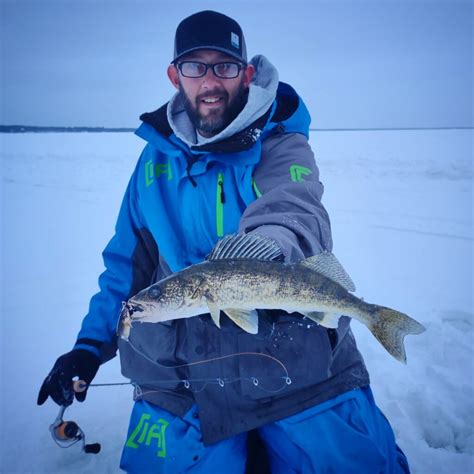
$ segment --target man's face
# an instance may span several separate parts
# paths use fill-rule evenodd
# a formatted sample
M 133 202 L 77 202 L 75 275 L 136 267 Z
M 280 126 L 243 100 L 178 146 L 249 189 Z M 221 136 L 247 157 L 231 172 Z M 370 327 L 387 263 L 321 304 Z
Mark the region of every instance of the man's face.
M 168 67 L 168 75 L 171 81 L 179 91 L 183 98 L 186 110 L 191 121 L 200 134 L 205 137 L 212 137 L 228 126 L 241 111 L 246 102 L 246 92 L 255 71 L 253 66 L 249 65 L 241 70 L 236 78 L 228 79 L 216 77 L 210 67 L 203 77 L 195 78 L 184 77 L 173 64 Z M 196 61 L 208 64 L 215 64 L 221 62 L 238 62 L 237 60 L 223 53 L 210 50 L 199 50 L 182 57 L 179 62 L 188 61 Z

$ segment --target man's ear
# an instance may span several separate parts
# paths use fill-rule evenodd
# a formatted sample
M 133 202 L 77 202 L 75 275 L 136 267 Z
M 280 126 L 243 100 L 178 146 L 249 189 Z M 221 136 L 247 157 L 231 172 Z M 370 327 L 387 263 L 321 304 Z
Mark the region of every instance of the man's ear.
M 179 82 L 178 71 L 176 67 L 172 64 L 171 63 L 168 67 L 167 72 L 168 77 L 173 85 L 176 89 L 179 89 Z
M 248 87 L 256 71 L 254 66 L 252 64 L 248 64 L 244 71 L 244 86 L 247 87 Z

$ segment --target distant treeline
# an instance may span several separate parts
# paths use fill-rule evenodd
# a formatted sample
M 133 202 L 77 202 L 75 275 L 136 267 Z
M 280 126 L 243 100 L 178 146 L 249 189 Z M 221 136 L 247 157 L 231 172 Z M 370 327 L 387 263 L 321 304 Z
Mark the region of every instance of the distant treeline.
M 56 132 L 54 133 L 62 132 L 66 133 L 87 132 L 132 132 L 136 129 L 132 128 L 117 128 L 95 127 L 62 127 L 40 126 L 7 125 L 0 125 L 0 133 L 35 133 Z
M 131 132 L 135 131 L 135 128 L 127 128 L 85 127 L 62 127 L 40 126 L 8 125 L 0 125 L 0 133 L 41 133 L 50 132 L 59 133 L 96 132 Z M 442 130 L 473 130 L 473 127 L 393 127 L 389 128 L 310 128 L 310 131 L 323 132 L 340 132 L 363 131 L 391 131 Z

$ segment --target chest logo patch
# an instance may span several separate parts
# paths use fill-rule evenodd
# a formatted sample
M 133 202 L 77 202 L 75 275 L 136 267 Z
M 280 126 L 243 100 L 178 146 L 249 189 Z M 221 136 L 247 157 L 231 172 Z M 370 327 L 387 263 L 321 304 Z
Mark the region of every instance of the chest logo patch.
M 164 177 L 168 180 L 173 179 L 171 166 L 168 164 L 154 164 L 152 159 L 145 164 L 145 179 L 146 187 L 149 187 L 154 182 L 155 178 L 158 179 Z

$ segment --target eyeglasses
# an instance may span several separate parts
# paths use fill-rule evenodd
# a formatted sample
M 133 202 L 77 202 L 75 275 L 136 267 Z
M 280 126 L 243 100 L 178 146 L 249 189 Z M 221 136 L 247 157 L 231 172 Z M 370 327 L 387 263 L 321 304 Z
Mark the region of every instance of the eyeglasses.
M 213 64 L 209 64 L 195 61 L 184 61 L 177 64 L 178 69 L 184 77 L 193 78 L 197 78 L 205 76 L 209 68 L 211 68 L 215 76 L 225 79 L 229 79 L 236 78 L 245 66 L 239 63 L 233 62 L 222 62 Z

